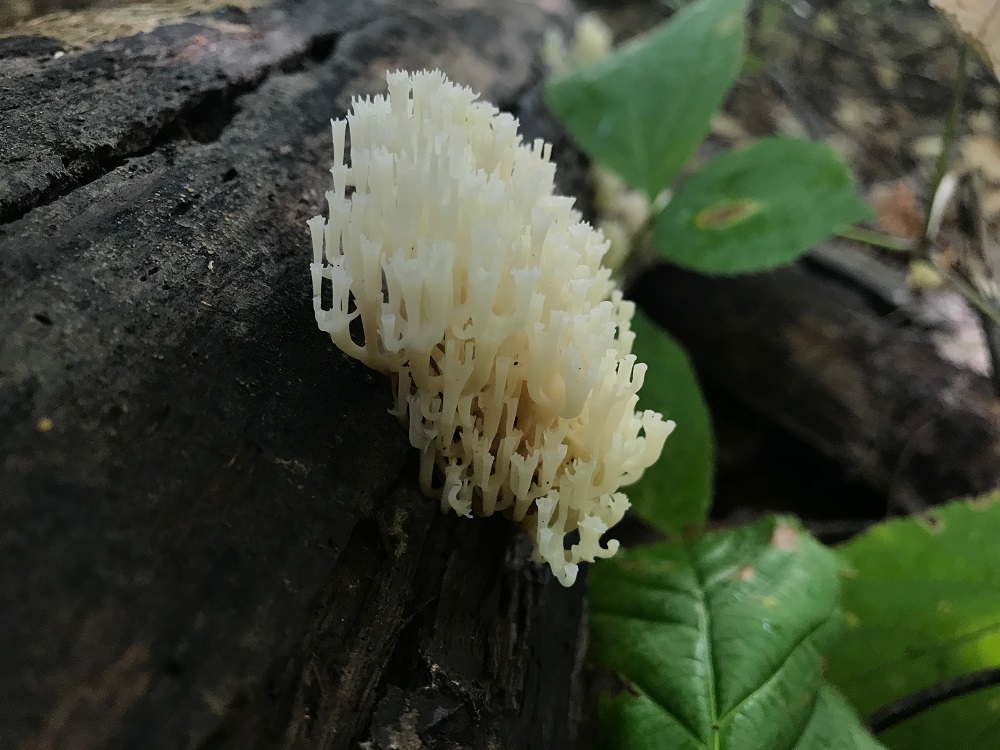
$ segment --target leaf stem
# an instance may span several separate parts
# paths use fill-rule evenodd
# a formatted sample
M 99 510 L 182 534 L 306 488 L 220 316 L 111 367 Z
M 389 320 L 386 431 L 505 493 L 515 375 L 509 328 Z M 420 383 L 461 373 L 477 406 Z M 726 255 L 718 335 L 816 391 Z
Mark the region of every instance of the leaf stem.
M 968 78 L 968 51 L 969 45 L 963 41 L 960 48 L 957 77 L 953 94 L 952 104 L 945 127 L 941 147 L 937 160 L 930 193 L 928 198 L 921 232 L 917 247 L 917 253 L 922 256 L 927 255 L 931 239 L 928 234 L 932 211 L 933 202 L 947 171 L 948 163 L 951 149 L 957 130 L 958 120 L 962 112 L 965 92 Z
M 909 253 L 913 252 L 913 244 L 901 238 L 891 235 L 874 231 L 862 227 L 850 225 L 837 231 L 836 235 L 842 238 L 866 244 L 875 247 L 896 252 Z
M 904 697 L 874 713 L 867 721 L 872 733 L 880 733 L 918 714 L 944 702 L 984 688 L 1000 685 L 1000 667 L 994 667 L 958 677 Z

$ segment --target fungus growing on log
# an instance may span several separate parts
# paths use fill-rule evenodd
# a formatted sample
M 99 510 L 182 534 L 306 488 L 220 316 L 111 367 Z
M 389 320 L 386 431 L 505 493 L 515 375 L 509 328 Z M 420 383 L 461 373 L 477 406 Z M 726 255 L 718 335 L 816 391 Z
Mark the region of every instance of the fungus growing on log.
M 656 460 L 673 425 L 652 411 L 634 411 L 646 369 L 631 353 L 634 304 L 624 299 L 600 261 L 609 245 L 572 207 L 573 199 L 553 194 L 555 168 L 547 143 L 521 144 L 517 120 L 447 80 L 441 72 L 389 73 L 389 95 L 354 100 L 346 120 L 333 121 L 333 189 L 326 193 L 330 220 L 317 216 L 309 221 L 313 247 L 312 279 L 316 321 L 342 351 L 392 378 L 396 415 L 408 429 L 410 443 L 420 451 L 420 484 L 425 494 L 439 498 L 443 509 L 467 516 L 503 511 L 534 537 L 535 558 L 546 562 L 564 586 L 575 582 L 579 562 L 614 555 L 618 541 L 602 545 L 601 536 L 624 515 L 629 501 L 618 489 L 633 482 Z M 350 130 L 350 165 L 344 161 L 348 125 Z

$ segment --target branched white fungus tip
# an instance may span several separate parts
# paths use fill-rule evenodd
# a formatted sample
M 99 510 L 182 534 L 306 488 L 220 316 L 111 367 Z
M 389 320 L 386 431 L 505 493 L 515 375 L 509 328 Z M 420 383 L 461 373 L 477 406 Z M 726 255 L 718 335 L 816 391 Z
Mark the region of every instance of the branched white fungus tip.
M 354 100 L 346 120 L 333 120 L 332 188 L 326 195 L 329 216 L 310 219 L 315 320 L 342 351 L 391 377 L 396 395 L 393 413 L 407 426 L 410 443 L 420 451 L 422 490 L 440 499 L 442 509 L 468 516 L 503 511 L 533 536 L 536 558 L 546 562 L 564 586 L 574 583 L 580 562 L 614 555 L 618 542 L 601 543 L 602 535 L 623 517 L 629 501 L 618 489 L 634 481 L 656 460 L 673 425 L 655 413 L 634 411 L 646 369 L 631 353 L 633 304 L 624 300 L 601 261 L 609 243 L 572 209 L 573 199 L 555 195 L 549 144 L 522 145 L 515 118 L 478 99 L 472 90 L 450 83 L 440 71 L 388 73 L 388 95 Z M 350 165 L 344 162 L 348 130 Z M 325 283 L 330 304 L 322 302 Z

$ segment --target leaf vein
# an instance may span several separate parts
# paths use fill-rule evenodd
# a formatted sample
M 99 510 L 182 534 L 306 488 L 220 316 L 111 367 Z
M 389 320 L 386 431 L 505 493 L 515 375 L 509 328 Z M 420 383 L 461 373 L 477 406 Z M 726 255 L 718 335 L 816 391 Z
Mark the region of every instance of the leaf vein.
M 648 699 L 659 708 L 700 747 L 708 750 L 708 747 L 703 739 L 698 736 L 697 732 L 669 708 L 654 698 L 651 693 L 632 677 L 627 677 L 619 673 L 619 677 L 633 690 L 640 693 Z
M 711 727 L 711 737 L 713 750 L 721 750 L 721 736 L 719 731 L 720 725 L 718 714 L 718 697 L 717 690 L 718 678 L 717 665 L 714 658 L 712 622 L 708 606 L 704 585 L 704 577 L 698 566 L 698 561 L 689 548 L 685 547 L 691 569 L 698 583 L 696 591 L 699 602 L 700 617 L 703 627 L 702 641 L 705 651 L 707 666 L 708 692 Z
M 735 715 L 739 713 L 745 705 L 768 686 L 780 673 L 782 669 L 801 647 L 813 645 L 807 642 L 829 623 L 829 618 L 825 618 L 814 625 L 798 639 L 779 662 L 768 677 L 757 687 L 740 700 L 720 719 L 719 724 L 729 723 Z

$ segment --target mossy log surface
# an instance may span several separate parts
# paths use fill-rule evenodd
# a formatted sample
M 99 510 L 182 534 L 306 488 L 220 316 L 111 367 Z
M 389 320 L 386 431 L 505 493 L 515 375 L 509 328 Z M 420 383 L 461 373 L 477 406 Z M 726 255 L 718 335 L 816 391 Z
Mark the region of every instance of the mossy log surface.
M 564 590 L 543 567 L 529 563 L 527 540 L 503 518 L 474 521 L 444 515 L 415 489 L 413 458 L 404 433 L 391 415 L 387 382 L 338 352 L 312 321 L 305 219 L 321 210 L 330 157 L 329 117 L 343 115 L 352 95 L 382 90 L 386 68 L 438 67 L 520 115 L 529 133 L 553 135 L 539 105 L 537 51 L 548 12 L 528 2 L 494 3 L 483 0 L 284 0 L 261 8 L 217 11 L 75 52 L 44 36 L 0 40 L 0 689 L 0 748 L 202 748 L 561 748 L 572 741 L 585 636 L 584 581 Z

